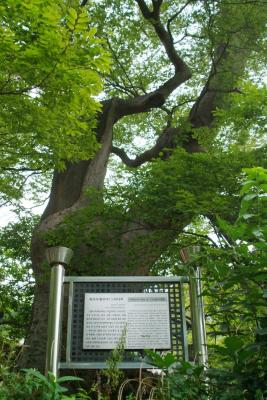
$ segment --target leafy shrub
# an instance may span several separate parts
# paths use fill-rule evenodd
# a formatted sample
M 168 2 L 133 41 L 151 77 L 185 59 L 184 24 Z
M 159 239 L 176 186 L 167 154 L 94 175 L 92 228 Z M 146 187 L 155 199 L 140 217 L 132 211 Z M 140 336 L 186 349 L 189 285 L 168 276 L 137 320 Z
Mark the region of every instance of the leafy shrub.
M 69 390 L 61 384 L 63 383 L 73 381 L 80 381 L 80 378 L 71 376 L 66 376 L 56 379 L 54 377 L 50 372 L 47 377 L 42 374 L 38 371 L 33 369 L 26 369 L 19 373 L 7 371 L 2 372 L 0 387 L 0 396 L 1 400 L 73 400 L 80 398 L 80 394 L 68 396 L 65 394 Z
M 153 399 L 164 400 L 204 400 L 208 399 L 208 387 L 204 369 L 204 366 L 194 365 L 186 361 L 182 362 L 178 361 L 176 357 L 171 353 L 167 353 L 166 355 L 162 356 L 152 351 L 146 351 L 149 362 L 161 370 L 161 376 L 157 381 L 156 387 L 153 391 Z

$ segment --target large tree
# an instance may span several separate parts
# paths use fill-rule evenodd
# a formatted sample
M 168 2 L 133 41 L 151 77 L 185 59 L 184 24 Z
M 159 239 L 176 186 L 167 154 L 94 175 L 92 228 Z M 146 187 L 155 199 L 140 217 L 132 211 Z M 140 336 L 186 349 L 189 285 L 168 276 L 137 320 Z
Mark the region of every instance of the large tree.
M 267 8 L 265 1 L 229 0 L 180 1 L 146 0 L 104 0 L 90 3 L 89 13 L 100 37 L 105 39 L 113 61 L 102 97 L 102 107 L 97 116 L 96 139 L 100 146 L 94 155 L 80 161 L 66 161 L 64 170 L 55 169 L 49 202 L 33 235 L 31 255 L 36 282 L 32 321 L 21 361 L 22 365 L 43 369 L 45 356 L 49 284 L 44 252 L 48 244 L 71 245 L 75 250 L 71 273 L 88 275 L 93 274 L 148 274 L 150 268 L 191 221 L 198 215 L 204 215 L 214 223 L 218 214 L 233 221 L 236 215 L 240 174 L 242 166 L 254 164 L 261 161 L 262 107 L 265 91 L 259 80 L 264 60 L 265 31 Z M 104 192 L 104 184 L 109 161 L 120 170 L 112 189 Z M 127 168 L 118 165 L 118 158 Z

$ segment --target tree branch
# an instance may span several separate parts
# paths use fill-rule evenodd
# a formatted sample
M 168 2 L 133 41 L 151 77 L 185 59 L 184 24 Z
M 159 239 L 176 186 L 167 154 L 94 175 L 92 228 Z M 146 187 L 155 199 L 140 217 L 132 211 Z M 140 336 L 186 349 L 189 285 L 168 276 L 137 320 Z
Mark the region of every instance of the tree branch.
M 245 22 L 242 26 L 238 26 L 237 29 L 230 31 L 226 29 L 225 33 L 226 35 L 224 43 L 216 46 L 211 57 L 212 64 L 208 78 L 197 100 L 192 108 L 189 116 L 189 120 L 193 127 L 198 127 L 205 126 L 209 127 L 213 124 L 214 116 L 213 114 L 217 107 L 222 107 L 226 94 L 235 92 L 240 94 L 240 90 L 236 86 L 237 80 L 242 74 L 244 70 L 246 62 L 253 50 L 253 44 L 257 44 L 257 35 L 253 41 L 252 38 L 250 42 L 252 46 L 250 49 L 244 47 L 244 39 L 242 31 L 246 31 L 251 28 Z M 209 29 L 213 29 L 211 21 L 209 24 L 210 25 Z M 210 22 L 212 18 L 210 14 Z
M 183 11 L 192 1 L 193 0 L 188 0 L 177 12 L 168 19 L 167 24 L 167 30 L 169 34 L 169 35 L 172 39 L 172 43 L 173 41 L 173 39 L 170 27 L 171 27 L 171 24 Z
M 189 68 L 183 60 L 178 54 L 175 49 L 173 45 L 172 38 L 168 31 L 165 28 L 160 19 L 160 7 L 154 7 L 152 12 L 150 12 L 144 0 L 136 0 L 138 4 L 143 16 L 147 21 L 153 25 L 155 32 L 160 40 L 165 49 L 169 59 L 172 63 L 175 68 L 175 71 L 181 74 L 186 73 L 189 75 L 187 79 L 189 79 L 191 75 Z
M 132 167 L 137 167 L 158 157 L 162 151 L 164 155 L 162 156 L 166 158 L 168 152 L 168 148 L 173 148 L 175 143 L 181 134 L 181 129 L 172 127 L 166 127 L 163 131 L 157 140 L 155 145 L 151 149 L 147 150 L 139 155 L 134 159 L 129 158 L 127 154 L 124 149 L 113 146 L 112 145 L 111 152 L 121 158 L 125 165 Z M 189 141 L 181 142 L 181 146 L 187 151 L 191 153 L 204 151 L 204 149 L 199 145 L 195 139 L 191 138 Z
M 202 239 L 204 239 L 210 241 L 214 246 L 215 247 L 216 247 L 217 249 L 218 245 L 212 238 L 207 235 L 199 234 L 194 232 L 186 231 L 181 232 L 185 235 L 190 235 L 201 238 Z
M 159 153 L 171 143 L 171 139 L 176 135 L 179 135 L 179 130 L 175 128 L 166 128 L 162 133 L 157 140 L 155 145 L 150 149 L 137 156 L 135 159 L 130 159 L 126 153 L 124 149 L 118 148 L 114 146 L 112 147 L 111 152 L 115 154 L 120 157 L 125 164 L 130 167 L 137 167 L 141 165 L 146 162 L 150 161 L 155 158 L 159 156 Z
M 131 89 L 131 95 L 136 96 L 140 95 L 139 94 L 136 89 L 136 88 L 133 84 L 129 75 L 126 69 L 113 49 L 109 40 L 107 36 L 106 39 L 106 41 L 108 45 L 109 49 L 112 54 L 112 55 L 118 66 L 122 71 L 127 81 L 129 82 L 130 86 L 130 87 L 128 86 L 123 77 L 121 79 L 123 83 L 125 89 L 130 91 Z M 118 82 L 117 87 L 119 84 Z
M 223 83 L 223 78 L 219 77 L 221 69 L 222 64 L 227 58 L 227 50 L 229 42 L 218 47 L 215 51 L 216 56 L 212 60 L 212 65 L 211 70 L 206 83 L 199 96 L 197 100 L 190 111 L 189 120 L 195 128 L 203 126 L 210 126 L 213 121 L 213 111 L 217 108 L 218 102 L 219 94 L 225 93 L 225 89 L 220 89 L 220 87 Z M 217 90 L 214 90 L 212 87 L 215 83 Z M 230 89 L 226 91 L 227 93 L 232 92 L 232 90 Z
M 144 0 L 136 0 L 144 19 L 153 25 L 155 32 L 164 48 L 169 59 L 174 67 L 175 71 L 174 75 L 158 88 L 150 93 L 138 96 L 128 99 L 117 99 L 117 119 L 121 118 L 124 116 L 142 112 L 146 112 L 153 108 L 162 106 L 165 102 L 165 101 L 172 92 L 191 77 L 191 72 L 189 68 L 182 58 L 177 53 L 174 46 L 171 34 L 165 28 L 160 19 L 160 7 L 162 3 L 162 0 L 153 0 L 153 9 L 151 12 Z

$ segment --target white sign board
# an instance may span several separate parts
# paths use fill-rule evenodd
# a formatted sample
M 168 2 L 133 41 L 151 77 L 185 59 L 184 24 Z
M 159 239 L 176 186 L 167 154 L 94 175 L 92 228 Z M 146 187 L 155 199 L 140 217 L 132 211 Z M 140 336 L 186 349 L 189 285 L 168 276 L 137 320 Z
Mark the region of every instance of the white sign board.
M 125 340 L 125 349 L 171 349 L 170 328 L 169 303 L 168 293 L 85 293 L 83 348 L 92 350 L 99 349 L 115 349 L 124 334 Z

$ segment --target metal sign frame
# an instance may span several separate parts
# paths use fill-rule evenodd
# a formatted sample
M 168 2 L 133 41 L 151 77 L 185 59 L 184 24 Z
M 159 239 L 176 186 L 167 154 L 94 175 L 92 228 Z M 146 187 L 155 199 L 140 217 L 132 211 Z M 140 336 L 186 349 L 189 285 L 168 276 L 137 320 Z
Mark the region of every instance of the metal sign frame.
M 206 339 L 204 309 L 201 285 L 201 272 L 198 267 L 190 268 L 190 277 L 171 277 L 149 276 L 97 277 L 65 277 L 65 268 L 69 263 L 73 253 L 72 250 L 61 246 L 46 249 L 47 259 L 52 268 L 51 272 L 49 306 L 46 361 L 46 375 L 49 371 L 57 378 L 59 368 L 92 369 L 106 368 L 107 364 L 102 361 L 78 362 L 72 359 L 71 349 L 72 343 L 74 291 L 76 285 L 87 283 L 95 283 L 96 285 L 107 284 L 128 285 L 133 284 L 139 287 L 138 293 L 150 287 L 146 293 L 153 292 L 153 286 L 162 289 L 157 292 L 166 292 L 166 287 L 169 294 L 169 305 L 173 300 L 174 308 L 170 310 L 170 317 L 173 324 L 177 324 L 177 319 L 180 319 L 180 332 L 178 336 L 182 347 L 182 353 L 176 352 L 181 359 L 188 360 L 188 352 L 185 313 L 183 290 L 183 284 L 189 282 L 190 304 L 192 323 L 192 333 L 194 354 L 194 358 L 196 362 L 203 365 L 207 365 L 208 357 Z M 69 285 L 68 300 L 68 317 L 66 329 L 67 333 L 66 340 L 66 360 L 60 363 L 60 347 L 62 348 L 62 318 L 64 306 L 63 292 L 66 285 Z M 124 361 L 118 365 L 118 368 L 151 368 L 151 365 L 147 364 L 139 357 L 138 361 L 132 359 Z M 189 253 L 187 248 L 181 252 L 184 262 L 190 261 Z M 175 308 L 177 292 L 171 288 L 178 284 L 179 288 L 178 294 L 179 296 L 179 309 Z M 112 291 L 106 290 L 107 294 Z M 172 334 L 173 325 L 171 328 L 171 336 Z
M 164 292 L 169 294 L 170 302 L 170 307 L 172 346 L 171 350 L 179 356 L 181 360 L 188 360 L 188 351 L 183 288 L 183 284 L 189 282 L 188 277 L 155 277 L 151 276 L 95 277 L 76 277 L 66 276 L 63 283 L 68 286 L 68 315 L 67 326 L 66 349 L 66 360 L 59 363 L 59 369 L 98 369 L 107 368 L 107 364 L 104 360 L 110 357 L 111 351 L 101 350 L 97 351 L 85 350 L 81 349 L 81 327 L 83 315 L 82 309 L 83 305 L 76 306 L 76 319 L 81 324 L 77 327 L 74 321 L 74 312 L 75 302 L 84 301 L 84 293 L 88 293 L 86 286 L 95 293 L 121 293 L 130 291 L 132 293 L 144 292 L 149 293 Z M 124 361 L 118 364 L 118 368 L 125 369 L 151 368 L 152 366 L 144 361 L 141 352 L 136 352 L 125 350 L 124 355 Z M 78 359 L 73 356 L 72 348 L 74 341 L 79 348 L 78 354 L 81 354 L 82 359 Z M 74 298 L 75 290 L 80 286 L 80 292 L 78 300 Z M 136 357 L 131 360 L 127 355 L 135 353 Z M 103 355 L 103 360 L 98 362 L 99 353 Z M 96 360 L 92 359 L 96 354 Z M 88 357 L 87 361 L 83 360 Z

